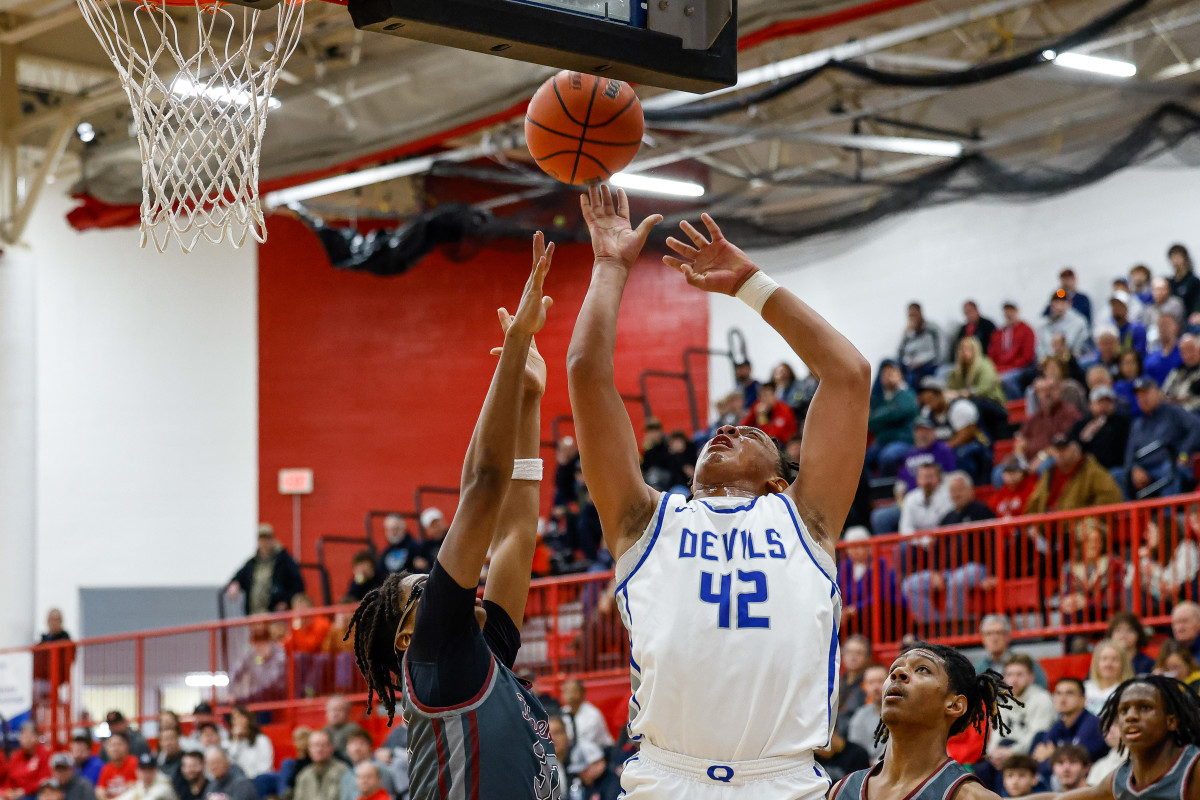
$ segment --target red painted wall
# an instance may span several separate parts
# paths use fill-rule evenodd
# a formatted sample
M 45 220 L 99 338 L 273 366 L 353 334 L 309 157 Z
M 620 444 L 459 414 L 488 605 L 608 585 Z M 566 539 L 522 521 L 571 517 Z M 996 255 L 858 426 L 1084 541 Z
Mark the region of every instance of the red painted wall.
M 327 534 L 359 535 L 368 509 L 411 509 L 417 484 L 457 486 L 463 456 L 495 364 L 488 350 L 501 342 L 495 309 L 503 304 L 514 311 L 530 267 L 529 248 L 516 243 L 494 245 L 467 263 L 453 263 L 435 252 L 405 276 L 385 278 L 336 270 L 329 264 L 314 235 L 298 221 L 278 215 L 271 220 L 270 240 L 259 249 L 259 518 L 273 523 L 282 541 L 291 543 L 291 501 L 276 492 L 279 468 L 308 467 L 315 471 L 315 492 L 303 499 L 303 559 L 314 560 L 316 538 Z M 636 395 L 640 371 L 649 368 L 679 371 L 684 347 L 706 347 L 708 318 L 706 297 L 650 256 L 633 273 L 622 311 L 616 360 L 619 390 Z M 538 344 L 551 369 L 543 409 L 543 440 L 550 440 L 550 420 L 570 413 L 564 363 L 572 328 L 590 278 L 591 252 L 588 244 L 559 247 L 546 290 L 556 301 Z M 683 384 L 652 382 L 650 401 L 667 428 L 689 428 Z M 333 585 L 335 600 L 344 588 L 352 546 L 331 550 L 330 562 L 341 564 Z M 702 359 L 693 359 L 702 424 L 707 416 L 707 371 Z M 634 407 L 634 422 L 641 437 L 641 411 Z M 542 452 L 552 466 L 553 452 Z

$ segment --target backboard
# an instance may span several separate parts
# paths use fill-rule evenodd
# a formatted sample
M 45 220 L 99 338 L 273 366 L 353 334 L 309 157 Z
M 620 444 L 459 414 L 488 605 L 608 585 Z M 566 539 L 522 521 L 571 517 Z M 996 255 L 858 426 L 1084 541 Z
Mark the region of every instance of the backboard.
M 357 28 L 566 69 L 664 88 L 700 93 L 733 85 L 737 79 L 737 0 L 492 0 L 348 0 L 349 10 Z

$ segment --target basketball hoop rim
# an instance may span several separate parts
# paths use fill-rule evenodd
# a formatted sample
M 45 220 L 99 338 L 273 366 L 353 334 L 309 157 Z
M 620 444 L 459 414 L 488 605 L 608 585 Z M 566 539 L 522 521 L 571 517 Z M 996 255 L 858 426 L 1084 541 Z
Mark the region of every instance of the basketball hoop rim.
M 124 1 L 146 5 L 157 6 L 186 7 L 219 8 L 228 5 L 238 5 L 233 3 L 229 3 L 224 0 L 126 0 Z M 303 5 L 311 0 L 281 0 L 281 2 L 291 5 Z M 344 6 L 348 4 L 348 0 L 320 0 L 324 2 Z

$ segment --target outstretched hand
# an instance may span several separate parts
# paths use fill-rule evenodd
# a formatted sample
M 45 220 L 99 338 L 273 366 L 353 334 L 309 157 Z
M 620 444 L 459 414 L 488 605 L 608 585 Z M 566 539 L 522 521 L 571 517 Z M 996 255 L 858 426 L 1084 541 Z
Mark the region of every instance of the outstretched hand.
M 654 214 L 643 220 L 635 229 L 631 224 L 628 198 L 623 190 L 618 190 L 615 197 L 607 185 L 589 186 L 587 195 L 581 195 L 581 205 L 584 219 L 588 226 L 596 260 L 619 262 L 627 268 L 632 267 L 643 247 L 651 229 L 663 219 L 662 215 Z
M 745 253 L 726 239 L 715 222 L 708 214 L 704 213 L 701 218 L 711 237 L 711 241 L 686 220 L 681 222 L 681 228 L 694 244 L 690 245 L 672 237 L 668 237 L 666 244 L 681 257 L 664 256 L 662 261 L 669 266 L 680 271 L 690 285 L 710 292 L 734 295 L 751 276 L 759 270 Z
M 524 376 L 524 385 L 527 392 L 542 395 L 545 391 L 547 376 L 547 365 L 536 346 L 536 342 L 531 339 L 526 360 Z M 514 317 L 502 306 L 497 312 L 502 332 L 505 336 L 513 323 Z M 492 355 L 500 356 L 504 347 L 496 347 L 491 350 Z
M 553 303 L 552 299 L 543 295 L 544 280 L 550 268 L 554 250 L 554 244 L 546 245 L 542 232 L 538 231 L 533 238 L 533 267 L 524 289 L 520 304 L 505 333 L 512 331 L 516 333 L 531 336 L 541 331 L 546 321 L 546 313 Z

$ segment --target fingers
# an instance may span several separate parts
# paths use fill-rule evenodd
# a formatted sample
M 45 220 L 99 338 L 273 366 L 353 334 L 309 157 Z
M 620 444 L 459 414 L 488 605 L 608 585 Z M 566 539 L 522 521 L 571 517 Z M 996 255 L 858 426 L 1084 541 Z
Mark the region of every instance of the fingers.
M 663 220 L 662 214 L 655 214 L 645 218 L 635 231 L 638 237 L 639 243 L 638 247 L 640 251 L 653 227 Z
M 673 237 L 668 237 L 666 241 L 667 246 L 680 255 L 691 260 L 695 260 L 699 253 L 697 249 Z
M 611 216 L 616 213 L 616 209 L 611 190 L 607 184 L 601 184 L 600 188 L 600 192 L 602 203 L 603 213 L 607 216 Z
M 548 311 L 552 307 L 554 302 L 552 297 L 548 296 L 544 296 L 542 299 L 542 305 L 544 310 Z
M 617 204 L 616 209 L 619 216 L 628 219 L 630 216 L 628 197 L 623 189 L 618 189 L 617 194 Z
M 502 329 L 502 333 L 507 333 L 513 322 L 513 318 L 506 308 L 502 307 L 496 310 Z
M 721 240 L 724 238 L 720 229 L 711 216 L 706 211 L 700 216 L 711 237 L 714 242 Z
M 696 247 L 701 248 L 710 244 L 710 243 L 699 231 L 686 220 L 682 220 L 680 224 L 681 229 L 692 241 Z
M 535 263 L 541 258 L 546 255 L 546 247 L 544 235 L 541 231 L 536 231 L 533 236 L 533 259 Z

